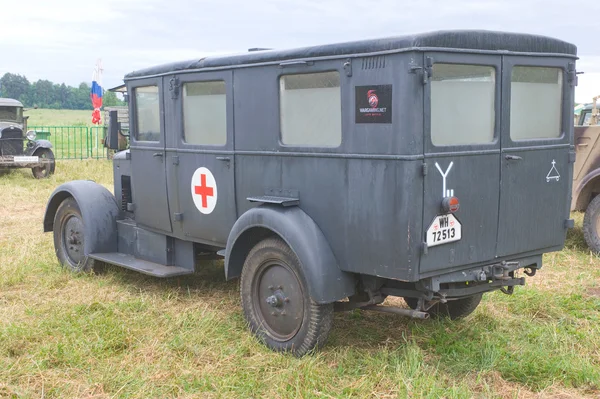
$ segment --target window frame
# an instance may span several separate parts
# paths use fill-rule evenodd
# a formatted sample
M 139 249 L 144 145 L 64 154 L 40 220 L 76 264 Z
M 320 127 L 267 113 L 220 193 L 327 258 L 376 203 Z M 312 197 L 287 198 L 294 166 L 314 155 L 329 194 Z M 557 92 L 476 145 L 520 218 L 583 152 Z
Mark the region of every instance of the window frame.
M 181 139 L 183 144 L 195 146 L 216 147 L 218 148 L 227 146 L 228 138 L 228 112 L 227 105 L 229 98 L 227 91 L 227 82 L 223 79 L 215 79 L 211 80 L 187 81 L 181 82 L 181 116 L 182 120 Z M 184 89 L 186 84 L 201 84 L 203 83 L 223 83 L 225 91 L 225 142 L 222 144 L 207 144 L 191 143 L 186 141 L 185 120 L 185 98 L 186 98 Z
M 493 140 L 487 143 L 442 145 L 435 145 L 432 140 L 431 131 L 432 114 L 431 91 L 431 79 L 429 79 L 424 91 L 424 110 L 423 117 L 425 153 L 468 152 L 494 150 L 500 150 L 501 120 L 500 106 L 502 98 L 502 56 L 493 54 L 476 54 L 425 52 L 423 56 L 424 65 L 427 65 L 429 57 L 431 60 L 431 69 L 436 64 L 457 64 L 490 67 L 494 68 L 495 72 L 494 115 L 494 133 Z
M 305 65 L 301 66 L 293 65 L 287 66 L 276 75 L 275 82 L 277 97 L 277 101 L 276 105 L 277 111 L 277 135 L 278 146 L 284 150 L 293 150 L 305 152 L 342 152 L 345 144 L 345 129 L 347 116 L 343 112 L 346 86 L 344 77 L 346 76 L 340 68 L 331 66 L 326 63 L 313 64 L 313 61 L 308 61 Z M 340 97 L 340 142 L 336 145 L 326 146 L 287 144 L 283 142 L 281 118 L 281 91 L 280 86 L 281 78 L 290 75 L 305 75 L 326 73 L 328 72 L 336 72 L 339 77 L 340 87 L 339 85 Z
M 129 97 L 131 115 L 130 116 L 130 139 L 132 143 L 130 147 L 134 147 L 137 145 L 147 147 L 165 147 L 165 141 L 164 98 L 163 86 L 161 78 L 145 78 L 147 79 L 134 80 L 128 87 L 128 92 L 132 94 Z M 138 114 L 137 101 L 135 91 L 139 87 L 155 86 L 158 88 L 159 100 L 160 129 L 161 129 L 158 141 L 152 141 L 138 140 Z
M 174 104 L 176 117 L 173 128 L 175 132 L 173 145 L 178 148 L 191 150 L 198 149 L 221 151 L 228 151 L 233 149 L 234 145 L 234 135 L 233 84 L 233 70 L 225 70 L 221 71 L 214 71 L 185 73 L 174 76 L 178 79 L 180 92 Z M 226 139 L 225 143 L 221 145 L 209 144 L 199 144 L 187 143 L 185 140 L 185 132 L 183 98 L 183 88 L 185 83 L 192 83 L 213 82 L 222 80 L 225 84 L 226 108 Z M 165 83 L 168 84 L 168 78 Z
M 533 64 L 526 64 L 518 63 L 510 65 L 510 73 L 507 74 L 508 80 L 508 90 L 506 95 L 508 102 L 508 117 L 507 124 L 505 129 L 508 133 L 508 137 L 512 143 L 534 142 L 555 141 L 559 141 L 564 138 L 565 134 L 566 134 L 564 126 L 565 112 L 564 106 L 566 99 L 565 95 L 566 93 L 565 86 L 569 84 L 568 79 L 567 81 L 568 76 L 565 68 L 557 66 L 549 66 Z M 555 68 L 562 72 L 560 105 L 561 103 L 561 113 L 559 121 L 559 136 L 555 137 L 528 138 L 520 139 L 513 139 L 511 129 L 512 101 L 512 73 L 516 67 L 543 68 Z
M 573 96 L 573 87 L 568 78 L 568 66 L 570 62 L 575 63 L 574 59 L 566 57 L 562 58 L 552 57 L 537 57 L 513 55 L 505 55 L 503 62 L 503 83 L 502 148 L 513 148 L 537 146 L 567 144 L 570 136 L 568 133 L 574 126 L 568 126 L 572 117 L 573 110 L 568 107 L 570 96 Z M 558 137 L 552 138 L 534 138 L 518 140 L 513 140 L 511 137 L 510 127 L 512 83 L 511 79 L 512 75 L 512 71 L 514 66 L 537 67 L 554 67 L 562 70 L 562 77 L 561 114 L 560 125 L 561 133 Z

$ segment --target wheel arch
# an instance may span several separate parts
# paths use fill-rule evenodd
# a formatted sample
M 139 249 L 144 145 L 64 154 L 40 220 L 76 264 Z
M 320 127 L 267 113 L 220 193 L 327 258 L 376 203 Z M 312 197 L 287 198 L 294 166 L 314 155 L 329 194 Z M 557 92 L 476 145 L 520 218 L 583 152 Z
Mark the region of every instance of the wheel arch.
M 119 215 L 119 208 L 113 195 L 104 187 L 92 181 L 79 180 L 66 183 L 61 185 L 52 193 L 46 207 L 43 222 L 44 232 L 54 231 L 54 218 L 61 203 L 68 198 L 73 198 L 77 203 L 80 209 L 84 224 L 85 237 L 94 237 L 94 240 L 86 239 L 84 249 L 85 256 L 91 253 L 117 252 L 117 233 L 116 221 Z
M 36 140 L 35 142 L 34 140 L 34 144 L 32 147 L 28 147 L 27 150 L 28 154 L 30 155 L 34 154 L 37 150 L 44 148 L 45 149 L 50 149 L 50 151 L 53 147 L 50 141 L 46 140 Z
M 594 197 L 594 193 L 600 193 L 600 168 L 592 171 L 582 178 L 581 182 L 578 185 L 573 195 L 571 210 L 585 211 L 587 207 Z
M 292 250 L 296 254 L 307 279 L 310 297 L 317 303 L 329 303 L 354 295 L 356 282 L 355 278 L 352 274 L 341 270 L 328 242 L 320 229 L 308 215 L 298 207 L 291 207 L 287 208 L 269 205 L 264 205 L 252 209 L 243 214 L 236 222 L 231 231 L 227 243 L 225 258 L 225 274 L 227 279 L 235 278 L 240 276 L 246 256 L 257 243 L 270 236 L 279 236 Z

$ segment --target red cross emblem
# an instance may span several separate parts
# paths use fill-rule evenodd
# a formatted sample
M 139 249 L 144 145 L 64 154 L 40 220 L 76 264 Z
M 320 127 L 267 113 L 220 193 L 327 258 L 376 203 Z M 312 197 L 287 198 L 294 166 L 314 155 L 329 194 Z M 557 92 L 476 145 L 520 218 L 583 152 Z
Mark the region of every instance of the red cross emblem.
M 214 191 L 212 187 L 208 187 L 206 183 L 206 174 L 201 174 L 200 177 L 200 185 L 198 186 L 194 186 L 195 190 L 195 194 L 200 195 L 202 199 L 202 208 L 207 208 L 208 204 L 207 203 L 207 197 L 212 197 Z
M 210 170 L 204 167 L 199 167 L 194 173 L 191 180 L 191 193 L 194 204 L 199 211 L 204 214 L 211 214 L 217 203 L 217 195 L 218 193 L 216 180 Z

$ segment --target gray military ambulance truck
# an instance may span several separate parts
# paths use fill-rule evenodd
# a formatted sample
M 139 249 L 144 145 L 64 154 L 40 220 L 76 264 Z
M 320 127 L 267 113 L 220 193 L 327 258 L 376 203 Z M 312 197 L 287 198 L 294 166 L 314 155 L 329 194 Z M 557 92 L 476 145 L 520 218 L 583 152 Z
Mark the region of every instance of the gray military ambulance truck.
M 93 181 L 72 181 L 58 187 L 49 199 L 43 223 L 45 231 L 53 231 L 57 258 L 74 271 L 91 270 L 97 262 L 118 265 L 160 278 L 194 273 L 199 254 L 223 255 L 226 279 L 240 277 L 241 304 L 250 328 L 270 349 L 302 355 L 325 342 L 332 324 L 332 311 L 356 308 L 382 310 L 418 318 L 433 316 L 463 317 L 474 311 L 484 293 L 499 289 L 508 294 L 525 280 L 518 272 L 533 276 L 542 266 L 542 254 L 562 249 L 567 229 L 573 225 L 569 212 L 574 157 L 572 108 L 576 73 L 576 46 L 544 36 L 486 31 L 446 31 L 287 50 L 255 51 L 239 55 L 212 57 L 154 67 L 130 73 L 124 79 L 129 96 L 131 147 L 114 156 L 114 195 Z M 387 296 L 403 297 L 411 309 L 381 305 Z M 110 126 L 111 143 L 117 143 L 117 127 Z

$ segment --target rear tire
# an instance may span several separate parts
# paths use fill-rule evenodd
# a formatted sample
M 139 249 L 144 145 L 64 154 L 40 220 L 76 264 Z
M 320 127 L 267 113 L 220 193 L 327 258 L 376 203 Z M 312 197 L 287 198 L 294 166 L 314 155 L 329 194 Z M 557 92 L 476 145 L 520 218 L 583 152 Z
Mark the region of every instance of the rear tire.
M 589 248 L 595 253 L 600 253 L 600 195 L 597 195 L 590 203 L 587 208 L 585 214 L 583 224 L 584 238 Z
M 427 311 L 434 318 L 449 318 L 452 320 L 463 318 L 469 315 L 476 309 L 480 302 L 483 294 L 475 294 L 475 295 L 454 300 L 451 300 L 444 304 L 439 302 L 437 303 Z M 418 299 L 405 297 L 405 301 L 411 309 L 416 309 L 418 304 Z
M 55 215 L 53 232 L 54 238 L 54 243 L 56 255 L 61 264 L 73 272 L 88 272 L 94 269 L 94 260 L 88 257 L 84 253 L 85 239 L 84 223 L 79 206 L 73 197 L 64 200 L 59 206 Z
M 318 304 L 311 299 L 308 292 L 308 285 L 299 261 L 294 253 L 284 241 L 273 236 L 262 241 L 251 250 L 246 259 L 242 271 L 240 287 L 241 300 L 245 316 L 250 329 L 266 346 L 275 351 L 289 352 L 299 357 L 316 348 L 322 347 L 326 341 L 332 325 L 333 317 L 333 304 Z
M 38 156 L 42 160 L 47 162 L 44 166 L 32 168 L 32 173 L 35 178 L 38 179 L 46 178 L 53 174 L 55 170 L 55 161 L 53 152 L 47 148 L 42 148 L 35 151 L 34 156 Z

